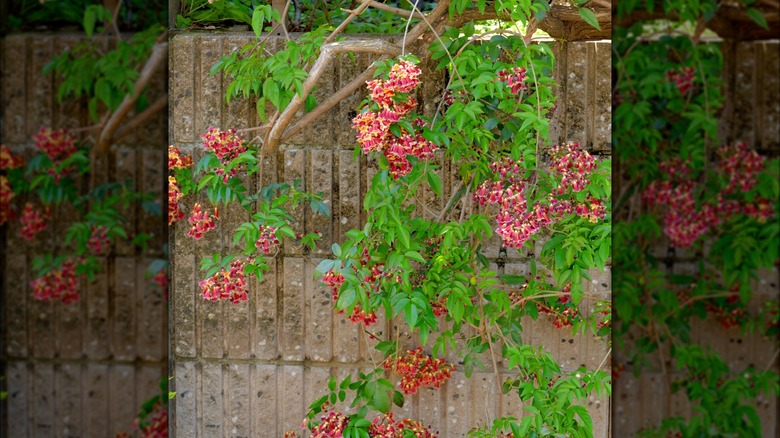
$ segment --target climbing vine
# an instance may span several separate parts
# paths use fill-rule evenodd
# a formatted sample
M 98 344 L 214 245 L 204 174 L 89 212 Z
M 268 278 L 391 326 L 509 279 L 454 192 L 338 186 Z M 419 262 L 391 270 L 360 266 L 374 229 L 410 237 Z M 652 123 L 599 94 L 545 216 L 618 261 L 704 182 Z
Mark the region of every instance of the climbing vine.
M 775 396 L 779 393 L 778 376 L 771 363 L 751 365 L 743 369 L 730 369 L 725 358 L 707 345 L 697 343 L 691 333 L 696 320 L 714 320 L 727 328 L 753 336 L 778 339 L 778 301 L 766 299 L 753 311 L 750 304 L 757 299 L 755 289 L 763 269 L 777 268 L 780 227 L 778 220 L 780 160 L 758 154 L 751 145 L 741 141 L 718 145 L 718 122 L 723 106 L 723 56 L 719 45 L 699 43 L 707 27 L 689 24 L 705 23 L 719 10 L 715 2 L 700 2 L 697 6 L 684 2 L 664 2 L 664 12 L 678 14 L 679 21 L 659 23 L 637 22 L 628 27 L 615 27 L 614 144 L 621 170 L 615 207 L 614 272 L 615 339 L 621 350 L 621 363 L 616 363 L 617 372 L 629 364 L 636 375 L 649 369 L 656 358 L 664 378 L 662 391 L 683 393 L 695 409 L 688 419 L 667 411 L 662 422 L 641 432 L 646 436 L 761 436 L 761 424 L 754 404 L 758 395 Z M 620 2 L 620 15 L 646 8 L 641 2 Z M 690 269 L 679 269 L 678 264 L 685 263 Z
M 525 404 L 523 417 L 485 418 L 469 432 L 474 436 L 592 436 L 592 418 L 582 403 L 590 394 L 609 395 L 608 355 L 595 369 L 564 370 L 542 346 L 529 345 L 523 337 L 521 318 L 546 319 L 557 327 L 590 332 L 608 342 L 611 319 L 609 302 L 601 302 L 593 313 L 583 303 L 600 301 L 583 287 L 592 272 L 605 269 L 611 257 L 610 160 L 595 157 L 576 143 L 553 145 L 549 139 L 549 122 L 554 106 L 554 57 L 550 44 L 531 42 L 536 19 L 550 10 L 546 2 L 505 1 L 494 4 L 440 1 L 417 25 L 408 26 L 400 43 L 337 41 L 339 30 L 317 30 L 296 40 L 289 39 L 280 53 L 267 54 L 263 48 L 265 19 L 251 22 L 258 41 L 221 59 L 211 71 L 229 78 L 226 100 L 238 96 L 254 98 L 265 126 L 257 127 L 213 127 L 203 134 L 203 158 L 196 163 L 177 146 L 169 147 L 169 223 L 187 228 L 187 235 L 196 240 L 221 227 L 221 213 L 234 204 L 245 208 L 250 219 L 227 232 L 239 253 L 214 253 L 201 261 L 200 293 L 205 301 L 247 301 L 250 281 L 262 281 L 270 258 L 279 256 L 288 244 L 305 255 L 316 247 L 317 233 L 304 234 L 291 211 L 306 205 L 314 214 L 329 215 L 323 195 L 303 191 L 297 183 L 273 183 L 253 190 L 250 183 L 286 137 L 358 88 L 367 95 L 353 119 L 358 154 L 363 154 L 378 167 L 362 202 L 368 219 L 362 228 L 346 231 L 344 241 L 331 245 L 332 256 L 316 265 L 316 276 L 331 289 L 335 312 L 363 327 L 381 355 L 374 370 L 328 381 L 327 393 L 312 403 L 304 424 L 314 436 L 433 436 L 435 431 L 414 419 L 397 419 L 392 410 L 421 387 L 439 388 L 456 370 L 470 376 L 475 369 L 493 369 L 495 389 Z M 331 99 L 318 103 L 308 98 L 321 71 L 338 53 L 371 52 L 380 59 Z M 526 275 L 500 275 L 493 269 L 484 249 L 494 232 L 501 238 L 503 252 L 531 253 Z M 448 79 L 434 111 L 421 110 L 418 89 L 435 71 L 424 71 L 422 59 L 435 60 Z M 403 324 L 422 346 L 411 350 L 399 342 L 397 333 L 381 333 L 373 327 L 380 316 Z M 486 26 L 450 21 L 469 12 L 506 18 Z M 442 162 L 449 162 L 458 182 L 445 188 L 440 175 Z M 417 202 L 425 192 L 438 198 L 442 207 L 434 212 Z M 364 0 L 341 24 L 356 18 L 372 4 Z M 258 131 L 254 141 L 247 141 L 243 134 Z M 446 361 L 456 355 L 462 366 Z M 347 410 L 336 409 L 342 402 L 352 406 Z M 279 19 L 268 9 L 263 16 Z M 487 351 L 490 363 L 480 362 Z

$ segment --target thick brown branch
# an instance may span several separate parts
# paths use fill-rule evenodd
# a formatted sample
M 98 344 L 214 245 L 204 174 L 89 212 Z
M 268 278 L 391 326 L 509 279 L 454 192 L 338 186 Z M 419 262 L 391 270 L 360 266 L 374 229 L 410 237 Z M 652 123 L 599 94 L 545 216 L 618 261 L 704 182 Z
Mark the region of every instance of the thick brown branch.
M 296 94 L 271 129 L 263 146 L 263 156 L 272 156 L 278 148 L 282 135 L 312 90 L 322 74 L 331 62 L 335 55 L 343 53 L 367 53 L 382 54 L 390 56 L 396 56 L 401 53 L 398 47 L 383 40 L 375 40 L 371 41 L 355 41 L 330 43 L 322 47 L 320 54 L 310 70 L 309 75 L 303 85 L 301 95 Z
M 144 66 L 137 81 L 135 82 L 132 94 L 127 95 L 121 104 L 108 120 L 99 136 L 97 144 L 96 151 L 99 155 L 105 153 L 113 137 L 114 132 L 118 129 L 119 125 L 124 119 L 129 111 L 131 110 L 144 88 L 153 77 L 157 68 L 167 60 L 168 42 L 155 44 L 151 54 Z
M 423 14 L 418 11 L 414 11 L 414 12 L 407 10 L 395 7 L 376 1 L 371 1 L 370 4 L 371 7 L 382 10 L 407 18 L 411 15 L 414 18 L 422 18 Z
M 370 5 L 370 0 L 362 0 L 362 3 L 359 7 L 352 11 L 350 11 L 350 15 L 333 31 L 323 43 L 323 45 L 331 43 L 339 33 L 345 29 L 348 24 L 358 15 L 364 11 Z
M 371 66 L 345 86 L 329 97 L 323 102 L 319 104 L 310 112 L 305 115 L 293 125 L 284 132 L 281 142 L 293 136 L 305 127 L 309 125 L 344 99 L 364 85 L 373 75 L 375 68 L 372 63 Z M 387 59 L 387 56 L 382 56 L 377 60 L 380 61 Z
M 117 140 L 128 134 L 133 129 L 140 125 L 159 112 L 167 107 L 168 103 L 168 95 L 166 94 L 157 99 L 148 107 L 136 115 L 119 129 L 116 132 L 112 139 L 113 140 Z

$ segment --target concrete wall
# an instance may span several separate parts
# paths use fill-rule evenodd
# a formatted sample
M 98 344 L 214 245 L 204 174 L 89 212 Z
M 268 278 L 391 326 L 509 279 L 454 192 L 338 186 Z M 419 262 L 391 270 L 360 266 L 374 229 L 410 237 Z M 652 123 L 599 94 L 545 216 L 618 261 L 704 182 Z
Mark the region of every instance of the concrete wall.
M 316 250 L 305 257 L 286 244 L 262 282 L 251 281 L 249 301 L 238 305 L 203 301 L 196 283 L 203 278 L 197 266 L 203 256 L 231 251 L 232 230 L 247 218 L 240 207 L 224 213 L 221 226 L 198 242 L 187 237 L 188 224 L 179 222 L 171 230 L 172 296 L 170 319 L 171 364 L 177 395 L 173 401 L 172 430 L 179 437 L 280 437 L 288 430 L 298 430 L 309 404 L 324 393 L 329 375 L 339 378 L 362 369 L 373 369 L 372 344 L 359 328 L 332 311 L 328 290 L 312 278 L 313 268 L 322 257 L 327 257 L 331 243 L 341 241 L 346 230 L 361 226 L 365 217 L 361 204 L 373 167 L 364 157 L 356 166 L 352 153 L 356 144 L 350 115 L 362 97 L 353 96 L 291 141 L 283 145 L 267 173 L 249 184 L 256 188 L 274 180 L 292 181 L 300 177 L 306 190 L 324 191 L 333 213 L 333 221 L 295 212 L 307 232 L 318 229 L 324 235 Z M 172 36 L 170 50 L 170 142 L 195 155 L 196 162 L 202 154 L 200 136 L 210 127 L 241 128 L 259 125 L 251 102 L 237 101 L 224 105 L 224 92 L 229 82 L 220 76 L 209 77 L 209 67 L 223 55 L 253 40 L 249 33 L 183 33 Z M 554 142 L 579 141 L 597 154 L 610 154 L 611 107 L 610 42 L 556 44 L 558 93 L 557 109 L 551 130 Z M 522 415 L 517 396 L 502 396 L 495 387 L 491 370 L 466 379 L 460 369 L 440 391 L 426 390 L 410 398 L 397 415 L 414 417 L 434 426 L 442 437 L 463 436 L 467 430 L 499 415 Z M 538 322 L 526 321 L 525 328 L 529 341 L 546 347 L 568 371 L 583 364 L 596 369 L 608 352 L 604 343 L 586 336 L 572 337 L 570 331 L 556 329 L 543 317 Z M 371 60 L 359 54 L 353 62 L 345 56 L 332 66 L 318 86 L 320 96 L 325 96 L 353 78 Z M 608 437 L 610 413 L 609 399 L 591 399 L 588 404 L 594 418 L 595 436 Z M 596 275 L 589 289 L 608 298 L 611 288 L 608 272 Z M 445 200 L 454 183 L 449 162 L 442 166 Z M 514 258 L 504 268 L 506 272 L 526 272 L 527 258 Z M 440 91 L 435 75 L 430 89 L 422 91 L 423 107 Z M 494 240 L 488 254 L 497 258 L 499 241 Z M 386 333 L 393 322 L 379 321 Z M 442 202 L 428 197 L 420 202 Z M 194 198 L 184 202 L 191 209 Z
M 115 245 L 112 256 L 102 259 L 104 269 L 92 284 L 83 281 L 79 301 L 68 306 L 58 302 L 39 302 L 33 298 L 29 283 L 34 277 L 30 264 L 34 256 L 62 248 L 65 229 L 78 218 L 73 211 L 59 211 L 47 230 L 30 243 L 18 236 L 19 224 L 5 226 L 2 276 L 3 384 L 9 395 L 2 403 L 5 437 L 108 437 L 123 429 L 132 433 L 133 421 L 145 399 L 159 393 L 158 384 L 167 371 L 167 310 L 161 291 L 143 276 L 150 259 L 163 257 L 162 247 L 166 239 L 166 226 L 163 218 L 153 217 L 139 208 L 124 211 L 134 228 L 130 233 L 145 232 L 151 234 L 149 250 L 142 253 L 125 241 Z M 57 105 L 55 97 L 56 84 L 51 76 L 43 77 L 40 70 L 53 57 L 79 41 L 78 35 L 10 35 L 1 41 L 3 122 L 0 131 L 2 143 L 31 157 L 33 136 L 40 127 L 75 128 L 91 125 L 82 102 L 70 100 Z M 164 112 L 131 133 L 112 149 L 108 157 L 96 163 L 96 182 L 134 180 L 136 190 L 156 193 L 161 200 L 166 181 L 167 118 Z M 162 68 L 150 85 L 153 95 L 163 95 L 167 86 Z

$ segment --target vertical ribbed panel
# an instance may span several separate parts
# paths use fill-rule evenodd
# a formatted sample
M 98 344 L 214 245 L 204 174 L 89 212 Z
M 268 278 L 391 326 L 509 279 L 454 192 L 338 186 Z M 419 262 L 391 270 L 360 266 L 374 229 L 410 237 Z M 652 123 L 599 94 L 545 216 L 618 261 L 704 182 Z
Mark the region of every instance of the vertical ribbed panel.
M 94 282 L 82 281 L 79 302 L 67 305 L 57 302 L 39 302 L 33 298 L 30 284 L 35 274 L 30 266 L 34 258 L 47 252 L 61 254 L 66 251 L 65 232 L 80 215 L 72 209 L 62 208 L 53 210 L 53 219 L 46 230 L 31 241 L 18 237 L 19 225 L 13 222 L 4 228 L 6 242 L 2 305 L 4 370 L 0 371 L 10 396 L 2 402 L 5 432 L 11 437 L 107 437 L 126 429 L 133 436 L 133 422 L 143 402 L 159 392 L 159 383 L 167 371 L 167 311 L 162 292 L 144 273 L 151 258 L 161 257 L 165 226 L 162 218 L 150 216 L 131 206 L 121 212 L 131 225 L 128 234 L 134 235 L 141 231 L 151 234 L 148 250 L 142 254 L 127 243 L 119 242 L 113 249 L 114 256 L 98 259 L 103 270 L 97 274 Z M 74 130 L 91 124 L 82 100 L 66 99 L 57 104 L 56 88 L 62 81 L 51 76 L 43 76 L 41 70 L 54 56 L 79 43 L 83 37 L 76 35 L 9 35 L 1 41 L 3 117 L 0 135 L 2 143 L 29 159 L 34 151 L 32 136 L 43 126 Z M 161 206 L 164 183 L 167 116 L 164 111 L 138 128 L 143 134 L 134 133 L 122 138 L 107 156 L 95 160 L 95 182 L 134 180 L 134 188 L 156 193 Z M 164 94 L 166 69 L 162 68 L 150 84 L 151 100 Z

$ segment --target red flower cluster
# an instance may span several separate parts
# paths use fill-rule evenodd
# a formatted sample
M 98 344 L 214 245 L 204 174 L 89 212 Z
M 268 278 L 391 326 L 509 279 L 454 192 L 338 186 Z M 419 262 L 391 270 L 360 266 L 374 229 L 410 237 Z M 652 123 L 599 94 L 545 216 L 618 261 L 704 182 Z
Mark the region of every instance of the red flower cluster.
M 570 283 L 563 287 L 561 291 L 562 295 L 552 303 L 550 300 L 544 301 L 535 301 L 535 303 L 538 313 L 551 315 L 553 317 L 552 322 L 556 328 L 562 328 L 571 325 L 579 319 L 579 312 L 577 307 L 571 299 L 571 285 Z M 527 279 L 524 284 L 509 294 L 510 301 L 515 305 L 524 305 L 530 299 L 524 295 L 529 286 L 529 282 Z M 536 283 L 541 283 L 543 289 L 551 290 L 554 286 L 546 282 L 542 282 L 542 277 L 537 275 L 535 279 Z
M 101 255 L 109 250 L 111 243 L 107 233 L 108 229 L 104 226 L 97 226 L 92 225 L 91 228 L 92 233 L 87 243 L 87 246 L 91 253 L 95 255 Z
M 38 133 L 33 136 L 34 141 L 37 148 L 42 151 L 53 161 L 60 161 L 69 157 L 72 153 L 76 152 L 75 139 L 69 135 L 65 129 L 53 131 L 49 128 L 43 126 Z
M 377 292 L 380 286 L 380 282 L 382 278 L 390 276 L 392 274 L 383 271 L 384 264 L 379 263 L 369 267 L 370 271 L 368 275 L 364 276 L 363 283 L 368 289 L 367 293 L 370 297 L 371 292 Z M 334 304 L 338 299 L 339 291 L 345 279 L 341 273 L 334 273 L 332 269 L 324 274 L 322 281 L 326 286 L 331 287 Z M 377 322 L 377 314 L 373 311 L 367 313 L 357 304 L 353 310 L 352 314 L 348 317 L 350 321 L 357 323 L 362 323 L 367 327 Z M 360 267 L 367 267 L 371 261 L 367 247 L 363 252 L 360 262 Z M 359 269 L 353 265 L 353 270 L 356 274 Z
M 260 228 L 260 235 L 258 239 L 255 244 L 256 248 L 261 251 L 265 254 L 270 254 L 276 251 L 280 242 L 275 234 L 278 229 L 274 227 L 261 225 Z
M 739 190 L 744 191 L 750 190 L 757 184 L 757 175 L 764 169 L 764 159 L 754 152 L 748 150 L 744 142 L 733 146 L 722 146 L 718 152 L 720 159 L 717 167 L 728 182 L 726 187 L 714 197 L 713 202 L 706 203 L 697 209 L 695 198 L 697 184 L 691 175 L 686 163 L 678 159 L 663 163 L 659 166 L 665 179 L 653 181 L 642 193 L 642 200 L 649 206 L 658 205 L 667 207 L 664 217 L 664 230 L 674 247 L 688 248 L 710 229 L 716 227 L 735 215 L 744 214 L 762 223 L 774 217 L 774 203 L 760 197 L 755 197 L 753 202 L 747 202 L 726 198 Z
M 330 411 L 321 417 L 321 423 L 320 423 L 312 429 L 311 438 L 334 438 L 341 437 L 345 428 L 349 422 L 349 420 L 344 414 L 334 411 Z
M 415 90 L 419 85 L 420 68 L 408 61 L 401 61 L 392 67 L 387 80 L 376 79 L 366 83 L 372 99 L 379 107 L 378 111 L 367 110 L 353 118 L 353 126 L 358 131 L 357 138 L 365 154 L 375 151 L 383 152 L 389 163 L 389 171 L 396 179 L 411 172 L 411 165 L 406 156 L 411 155 L 421 159 L 431 159 L 437 147 L 418 133 L 403 132 L 400 138 L 390 132 L 390 126 L 409 114 L 417 105 L 416 101 L 405 94 Z M 417 117 L 412 125 L 420 127 L 425 124 Z
M 168 438 L 168 413 L 167 408 L 158 405 L 156 409 L 156 413 L 152 418 L 150 424 L 140 428 L 141 438 Z
M 753 189 L 758 181 L 758 174 L 765 168 L 765 159 L 759 155 L 756 151 L 750 150 L 745 142 L 741 142 L 732 146 L 725 145 L 718 149 L 718 153 L 720 160 L 718 168 L 722 175 L 730 179 L 725 190 L 725 194 L 731 194 L 738 190 L 745 192 Z
M 169 186 L 168 193 L 168 223 L 169 225 L 185 217 L 185 213 L 180 209 L 179 202 L 183 194 L 179 188 L 175 176 L 169 176 L 168 181 Z
M 465 102 L 468 98 L 468 93 L 464 90 L 459 90 L 455 95 L 452 90 L 446 89 L 443 95 L 443 104 L 448 107 L 453 104 L 456 100 L 460 102 Z
M 182 156 L 179 148 L 173 145 L 169 145 L 168 152 L 168 168 L 169 170 L 186 168 L 192 166 L 193 162 L 192 157 L 188 155 Z
M 179 207 L 179 201 L 183 194 L 178 186 L 178 182 L 174 176 L 169 176 L 168 181 L 168 221 L 169 225 L 179 220 L 184 218 L 185 214 Z M 193 164 L 192 156 L 182 156 L 178 147 L 169 144 L 168 153 L 168 170 L 188 168 Z
M 47 224 L 45 221 L 44 217 L 40 212 L 36 211 L 31 203 L 26 203 L 20 218 L 21 226 L 20 235 L 25 239 L 30 240 L 37 234 L 47 228 Z
M 52 270 L 42 277 L 32 281 L 30 285 L 33 291 L 33 295 L 37 300 L 44 301 L 61 300 L 65 304 L 77 302 L 79 298 L 78 289 L 78 282 L 76 276 L 76 264 L 72 261 L 68 260 L 63 263 L 61 268 L 57 270 Z
M 0 225 L 13 219 L 13 212 L 11 209 L 11 200 L 16 196 L 12 189 L 8 180 L 5 175 L 0 175 Z
M 236 133 L 236 129 L 231 129 L 227 131 L 221 131 L 215 127 L 210 127 L 207 133 L 202 136 L 205 149 L 215 154 L 223 166 L 228 166 L 230 162 L 236 158 L 247 149 L 242 140 Z M 235 176 L 238 172 L 240 168 L 236 167 L 226 174 L 224 169 L 216 169 L 216 175 L 223 175 L 223 179 L 226 183 L 231 176 Z
M 556 328 L 561 328 L 572 325 L 577 319 L 579 315 L 578 309 L 571 300 L 571 285 L 567 284 L 561 291 L 562 293 L 566 294 L 558 298 L 553 305 L 549 306 L 542 303 L 536 303 L 539 313 L 544 314 L 554 315 L 553 324 Z
M 53 131 L 49 128 L 42 127 L 38 134 L 33 136 L 37 148 L 42 151 L 51 159 L 54 164 L 51 168 L 47 169 L 48 174 L 53 176 L 57 183 L 65 175 L 73 171 L 74 166 L 70 166 L 58 172 L 55 168 L 58 163 L 66 159 L 72 154 L 77 151 L 74 138 L 67 134 L 67 130 L 61 130 Z
M 574 192 L 578 192 L 584 189 L 587 184 L 587 177 L 596 167 L 595 159 L 586 151 L 579 149 L 580 145 L 577 143 L 570 143 L 565 146 L 561 145 L 552 147 L 549 153 L 551 157 L 550 170 L 556 172 L 562 176 L 561 182 L 558 187 L 557 191 L 559 195 L 570 189 Z
M 497 162 L 491 163 L 490 169 L 502 179 L 498 181 L 484 181 L 474 192 L 474 200 L 481 205 L 488 203 L 499 205 L 499 211 L 496 218 L 498 227 L 496 231 L 507 247 L 520 248 L 533 236 L 565 215 L 574 213 L 595 222 L 605 216 L 606 212 L 603 202 L 588 195 L 584 203 L 573 204 L 569 201 L 559 199 L 552 195 L 548 196 L 548 203 L 537 203 L 528 211 L 525 190 L 527 181 L 523 176 L 524 169 L 520 165 L 522 159 L 515 161 L 510 158 L 504 158 Z M 559 146 L 554 147 L 551 151 L 554 158 L 550 168 L 562 175 L 562 181 L 556 193 L 562 194 L 569 189 L 576 191 L 584 189 L 587 182 L 586 176 L 595 168 L 595 160 L 585 151 L 578 151 L 578 144 L 570 144 L 564 148 Z
M 213 275 L 213 276 L 199 282 L 198 284 L 204 299 L 211 301 L 228 300 L 235 304 L 248 300 L 248 289 L 244 272 L 244 262 L 240 260 L 236 260 L 231 263 L 229 272 L 223 269 Z
M 0 145 L 0 171 L 3 170 L 19 168 L 24 166 L 24 158 L 21 156 L 14 156 L 9 147 L 4 145 Z
M 681 94 L 685 94 L 692 88 L 695 77 L 695 69 L 692 67 L 683 67 L 678 71 L 672 70 L 666 72 L 667 80 L 675 84 Z
M 5 175 L 0 175 L 0 225 L 13 219 L 13 213 L 10 206 L 11 199 L 15 198 L 15 195 L 9 181 Z M 24 159 L 20 156 L 14 156 L 9 148 L 4 145 L 0 145 L 0 172 L 7 170 L 18 168 L 24 166 Z
M 523 82 L 525 81 L 526 77 L 526 69 L 521 67 L 514 67 L 510 72 L 504 69 L 504 70 L 499 71 L 498 76 L 499 80 L 507 83 L 511 90 L 513 94 L 517 94 L 521 91 L 528 89 Z
M 201 204 L 195 203 L 192 214 L 187 221 L 191 224 L 191 228 L 188 233 L 189 236 L 197 240 L 201 239 L 205 233 L 216 228 L 216 225 L 213 219 L 219 219 L 218 209 L 215 206 L 213 218 L 210 216 L 208 212 L 202 210 Z
M 152 278 L 153 283 L 163 291 L 164 301 L 168 302 L 168 283 L 169 281 L 167 273 L 165 269 L 162 269 L 156 273 Z
M 424 354 L 422 348 L 419 347 L 414 350 L 408 350 L 406 356 L 394 360 L 393 357 L 389 357 L 384 361 L 383 366 L 385 370 L 397 372 L 402 378 L 400 384 L 400 386 L 404 394 L 415 394 L 420 386 L 425 386 L 435 388 L 439 388 L 441 384 L 451 377 L 451 372 L 455 369 L 443 359 L 436 359 Z
M 404 438 L 409 435 L 419 438 L 435 438 L 436 434 L 431 431 L 430 427 L 426 427 L 422 422 L 410 419 L 405 419 L 397 421 L 394 418 L 393 412 L 376 417 L 373 421 L 368 431 L 370 437 L 375 438 Z
M 409 93 L 415 90 L 419 85 L 419 76 L 422 72 L 414 63 L 407 61 L 400 61 L 391 67 L 387 80 L 376 79 L 366 82 L 371 95 L 371 99 L 384 109 L 393 109 L 398 106 L 394 99 L 398 93 Z

